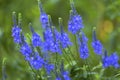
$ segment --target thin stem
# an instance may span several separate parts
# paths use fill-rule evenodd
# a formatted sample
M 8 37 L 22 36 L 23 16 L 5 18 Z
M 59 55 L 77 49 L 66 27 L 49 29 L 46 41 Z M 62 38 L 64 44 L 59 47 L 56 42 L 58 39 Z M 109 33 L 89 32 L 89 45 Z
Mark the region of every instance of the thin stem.
M 68 45 L 68 49 L 72 57 L 77 63 L 78 65 L 79 62 L 72 53 L 72 52 L 69 46 Z
M 71 58 L 69 54 L 68 56 L 71 62 L 71 63 L 73 67 L 73 63 Z M 67 56 L 67 53 L 64 48 L 63 50 Z
M 76 35 L 74 35 L 75 43 L 76 48 L 77 52 L 78 58 L 79 56 L 78 53 L 79 55 L 77 43 Z
M 91 72 L 89 64 L 86 58 L 85 62 L 87 66 L 88 64 L 88 68 L 87 68 L 90 73 L 90 74 L 88 74 L 89 79 L 92 80 L 93 80 L 91 76 L 90 76 Z
M 30 67 L 32 71 L 32 73 L 33 71 L 36 77 L 37 75 L 41 78 L 38 79 L 42 80 L 41 74 L 37 73 L 39 72 L 34 71 L 34 70 L 31 66 L 29 62 L 27 62 Z
M 64 57 L 68 63 L 72 66 L 71 61 L 70 63 L 71 59 L 70 61 L 65 54 L 64 55 L 63 53 Z M 65 50 L 64 52 L 66 53 Z

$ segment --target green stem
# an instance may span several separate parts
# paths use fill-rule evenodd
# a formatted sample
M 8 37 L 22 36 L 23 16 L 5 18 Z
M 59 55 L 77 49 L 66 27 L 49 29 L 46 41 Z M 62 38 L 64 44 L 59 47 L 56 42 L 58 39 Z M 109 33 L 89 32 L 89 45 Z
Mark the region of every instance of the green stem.
M 77 63 L 78 64 L 80 64 L 78 60 L 77 61 L 77 57 L 76 59 L 74 55 L 73 55 L 71 50 L 69 46 L 68 45 L 68 49 L 72 57 Z
M 77 42 L 76 35 L 74 35 L 75 42 L 76 50 L 78 57 L 79 57 L 78 53 L 79 55 L 78 48 L 77 44 L 78 46 Z
M 70 61 L 64 53 L 66 53 L 65 50 L 63 54 L 64 56 L 64 57 L 68 63 L 72 66 L 71 61 L 70 63 L 71 59 Z
M 69 58 L 71 62 L 71 63 L 73 67 L 73 63 L 71 58 L 70 55 L 69 56 L 64 48 L 63 50 L 66 55 L 68 55 Z
M 92 79 L 92 76 L 90 76 L 91 73 L 90 67 L 88 62 L 86 58 L 85 63 L 87 65 L 88 65 L 87 71 L 90 72 L 90 74 L 88 74 L 89 79 L 92 80 L 95 78 Z

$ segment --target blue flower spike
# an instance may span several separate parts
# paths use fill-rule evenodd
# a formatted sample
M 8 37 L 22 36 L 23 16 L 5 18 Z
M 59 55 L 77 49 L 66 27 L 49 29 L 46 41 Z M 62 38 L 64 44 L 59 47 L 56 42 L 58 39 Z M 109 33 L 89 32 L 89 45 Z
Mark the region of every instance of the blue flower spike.
M 48 27 L 48 16 L 44 10 L 42 6 L 42 4 L 40 0 L 38 0 L 38 4 L 40 9 L 40 21 L 42 25 L 42 28 L 45 29 Z
M 104 68 L 106 68 L 110 66 L 110 63 L 108 55 L 107 50 L 105 50 L 103 55 L 102 56 L 102 63 L 104 64 L 102 64 Z
M 99 55 L 101 55 L 103 50 L 103 46 L 101 42 L 98 40 L 97 41 L 96 32 L 96 27 L 94 27 L 93 30 L 93 35 L 92 46 L 94 50 L 95 53 Z
M 22 28 L 21 30 L 20 26 L 17 25 L 16 18 L 16 14 L 17 13 L 13 12 L 13 22 L 12 35 L 13 38 L 15 43 L 20 44 L 22 42 L 21 40 L 21 36 Z
M 62 48 L 67 48 L 67 47 L 72 45 L 72 42 L 71 42 L 69 37 L 67 33 L 64 32 L 63 27 L 62 18 L 59 18 L 59 22 L 60 32 L 61 33 L 60 36 L 60 41 Z
M 103 57 L 102 55 L 102 59 L 103 67 L 106 68 L 112 66 L 116 68 L 119 68 L 120 66 L 118 62 L 119 60 L 118 54 L 117 56 L 116 52 L 113 53 L 109 56 L 107 55 L 107 51 L 105 50 Z
M 83 32 L 80 32 L 80 35 L 81 37 L 78 36 L 78 38 L 79 42 L 78 40 L 79 45 L 79 49 L 80 57 L 83 59 L 87 59 L 89 56 L 89 51 L 87 43 L 88 39 L 87 38 Z
M 72 33 L 72 34 L 76 34 L 79 33 L 82 28 L 84 28 L 82 18 L 80 15 L 76 14 L 75 15 L 73 10 L 70 10 L 70 17 L 68 23 L 68 31 Z
M 32 33 L 32 44 L 34 47 L 38 47 L 42 46 L 42 41 L 40 36 L 38 36 L 40 35 L 36 33 L 33 28 L 31 23 L 29 23 L 30 29 Z

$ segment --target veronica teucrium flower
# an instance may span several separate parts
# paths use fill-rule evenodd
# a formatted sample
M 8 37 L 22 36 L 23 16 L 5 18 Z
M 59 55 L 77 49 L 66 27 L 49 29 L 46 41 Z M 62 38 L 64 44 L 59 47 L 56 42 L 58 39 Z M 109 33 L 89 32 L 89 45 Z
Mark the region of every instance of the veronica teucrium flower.
M 59 21 L 60 33 L 58 36 L 60 35 L 59 39 L 60 41 L 60 45 L 61 43 L 62 48 L 65 48 L 72 45 L 72 42 L 71 42 L 69 37 L 67 33 L 63 30 L 63 27 L 62 18 L 59 18 Z
M 21 39 L 21 34 L 22 30 L 17 24 L 16 19 L 16 15 L 14 11 L 13 14 L 13 24 L 14 22 L 12 30 L 12 36 L 14 40 L 15 43 L 20 44 L 22 42 Z
M 70 17 L 68 23 L 68 31 L 69 31 L 73 34 L 75 34 L 79 32 L 84 26 L 83 25 L 82 17 L 78 14 L 74 6 L 74 4 L 72 0 L 71 1 L 71 6 L 72 10 L 70 12 Z
M 89 49 L 87 45 L 88 38 L 87 40 L 87 38 L 83 32 L 81 32 L 81 37 L 78 36 L 80 35 L 77 36 L 78 40 L 79 48 L 80 57 L 83 59 L 85 59 L 89 57 Z
M 51 71 L 54 70 L 54 66 L 55 68 L 54 64 L 51 64 L 47 62 L 46 63 L 45 61 L 44 66 L 46 70 L 47 74 L 50 74 Z
M 110 61 L 111 65 L 115 67 L 115 68 L 119 68 L 120 66 L 118 62 L 119 60 L 119 56 L 115 53 L 114 53 L 110 55 Z
M 42 67 L 44 63 L 44 59 L 40 57 L 38 53 L 36 51 L 35 53 L 27 57 L 27 61 L 30 63 L 31 67 L 37 70 L 39 70 L 41 67 L 42 69 Z
M 49 21 L 48 16 L 44 10 L 43 9 L 41 2 L 39 0 L 38 4 L 40 9 L 40 21 L 42 25 L 42 28 L 45 29 L 49 26 L 48 25 Z
M 98 39 L 97 41 L 96 34 L 95 30 L 93 30 L 93 37 L 92 46 L 94 50 L 95 53 L 99 55 L 103 54 L 102 53 L 103 47 L 100 41 Z
M 71 15 L 69 20 L 68 23 L 68 30 L 73 34 L 75 34 L 80 31 L 80 29 L 84 27 L 82 21 L 82 19 L 80 15 Z
M 106 68 L 112 66 L 116 68 L 119 68 L 120 67 L 119 62 L 118 64 L 119 59 L 118 55 L 115 53 L 114 53 L 109 56 L 107 55 L 107 51 L 105 51 L 103 56 L 102 59 L 103 67 Z
M 22 56 L 26 56 L 25 57 L 30 55 L 32 52 L 32 50 L 30 46 L 25 42 L 21 45 L 20 50 L 20 52 L 24 55 Z
M 12 29 L 12 37 L 14 38 L 14 42 L 20 44 L 21 42 L 21 35 L 22 29 L 20 27 L 16 26 L 15 25 Z

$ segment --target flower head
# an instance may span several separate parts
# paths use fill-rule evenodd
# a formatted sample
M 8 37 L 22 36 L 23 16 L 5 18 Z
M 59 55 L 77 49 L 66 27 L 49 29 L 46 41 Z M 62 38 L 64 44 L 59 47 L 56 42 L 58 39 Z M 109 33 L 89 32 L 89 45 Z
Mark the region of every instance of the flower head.
M 69 38 L 67 33 L 62 33 L 60 37 L 60 42 L 62 46 L 62 48 L 65 48 L 72 45 L 72 43 Z
M 110 55 L 110 59 L 111 65 L 115 67 L 116 68 L 120 67 L 119 62 L 118 64 L 119 59 L 118 55 L 115 53 L 114 53 Z
M 62 80 L 60 79 L 62 78 L 58 77 L 54 80 Z
M 22 42 L 21 39 L 21 35 L 22 29 L 20 27 L 16 26 L 15 25 L 12 29 L 12 37 L 14 38 L 14 42 L 20 44 Z
M 67 71 L 63 72 L 62 74 L 64 78 L 64 80 L 71 80 L 69 76 Z
M 50 74 L 51 71 L 54 70 L 54 64 L 50 64 L 47 62 L 45 62 L 44 66 L 47 72 L 47 74 Z
M 110 66 L 112 66 L 116 68 L 119 68 L 120 66 L 118 62 L 119 58 L 117 54 L 115 53 L 114 53 L 109 56 L 108 57 L 106 53 L 108 52 L 106 51 L 105 50 L 105 55 L 102 57 L 103 67 L 106 68 Z
M 79 47 L 80 57 L 83 59 L 85 59 L 89 57 L 89 50 L 87 44 L 88 39 L 87 38 L 82 31 L 82 37 L 80 39 L 78 35 L 78 41 Z
M 20 48 L 20 52 L 24 55 L 22 56 L 26 56 L 25 57 L 30 55 L 32 52 L 32 50 L 30 46 L 25 42 L 25 44 L 24 42 Z
M 39 70 L 41 67 L 42 69 L 42 67 L 44 63 L 43 57 L 42 59 L 38 54 L 38 53 L 33 54 L 35 55 L 31 55 L 27 57 L 27 59 L 32 67 L 37 70 Z
M 38 4 L 40 9 L 41 14 L 40 15 L 40 21 L 44 30 L 45 29 L 48 27 L 48 23 L 49 21 L 48 16 L 43 9 L 41 2 L 39 0 Z
M 94 50 L 95 53 L 99 55 L 103 54 L 102 53 L 103 47 L 100 41 L 98 39 L 97 41 L 96 34 L 95 30 L 93 30 L 93 37 L 92 46 Z
M 81 16 L 76 14 L 77 15 L 73 15 L 73 13 L 70 17 L 69 21 L 68 22 L 68 30 L 73 34 L 75 34 L 80 31 L 80 29 L 84 27 L 83 25 Z
M 69 37 L 67 33 L 64 32 L 63 27 L 62 18 L 59 18 L 59 21 L 60 33 L 58 36 L 60 35 L 59 39 L 61 44 L 62 48 L 65 48 L 72 45 L 72 42 L 71 42 Z
M 42 46 L 42 41 L 40 37 L 37 33 L 33 33 L 32 36 L 32 44 L 35 48 L 36 47 Z

